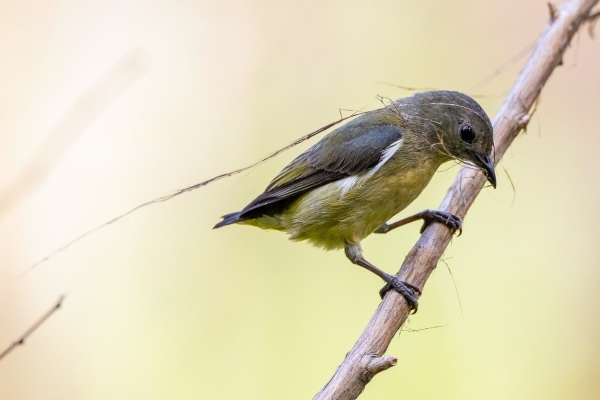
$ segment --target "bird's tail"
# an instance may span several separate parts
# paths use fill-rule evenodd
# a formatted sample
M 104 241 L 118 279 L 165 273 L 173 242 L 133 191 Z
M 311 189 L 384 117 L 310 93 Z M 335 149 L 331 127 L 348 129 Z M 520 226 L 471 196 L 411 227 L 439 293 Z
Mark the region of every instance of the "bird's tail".
M 240 221 L 241 212 L 236 212 L 228 214 L 222 216 L 223 220 L 215 225 L 212 229 L 216 229 L 230 224 L 235 223 Z

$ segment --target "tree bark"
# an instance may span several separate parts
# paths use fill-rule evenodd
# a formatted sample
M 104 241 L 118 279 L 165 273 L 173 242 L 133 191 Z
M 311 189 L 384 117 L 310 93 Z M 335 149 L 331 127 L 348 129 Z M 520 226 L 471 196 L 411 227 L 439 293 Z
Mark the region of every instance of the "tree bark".
M 550 19 L 535 48 L 493 121 L 495 148 L 494 161 L 496 165 L 520 131 L 526 127 L 531 117 L 528 113 L 553 70 L 561 63 L 563 55 L 572 38 L 582 24 L 597 15 L 590 16 L 590 11 L 599 0 L 566 0 L 558 9 L 549 3 Z M 339 400 L 356 399 L 374 376 L 396 364 L 396 359 L 390 356 L 382 357 L 394 336 L 405 321 L 410 311 L 403 297 L 394 291 L 389 291 L 376 310 L 372 318 L 354 346 L 329 382 L 320 391 L 312 400 Z M 409 253 L 396 277 L 422 288 L 453 237 L 449 229 L 440 224 L 431 224 Z M 482 173 L 471 168 L 463 167 L 441 204 L 440 209 L 464 217 L 473 202 L 485 183 L 485 178 Z

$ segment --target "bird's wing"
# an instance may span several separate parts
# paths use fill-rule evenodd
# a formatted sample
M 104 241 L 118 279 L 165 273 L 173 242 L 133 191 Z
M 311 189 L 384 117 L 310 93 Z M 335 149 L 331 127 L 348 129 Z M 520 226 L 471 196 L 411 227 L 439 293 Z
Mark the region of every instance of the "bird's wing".
M 400 126 L 389 124 L 374 125 L 360 118 L 332 132 L 311 148 L 299 156 L 287 166 L 276 176 L 263 193 L 242 210 L 240 216 L 245 219 L 274 214 L 283 209 L 300 195 L 319 187 L 343 178 L 366 172 L 389 157 L 386 151 L 402 138 L 403 131 Z

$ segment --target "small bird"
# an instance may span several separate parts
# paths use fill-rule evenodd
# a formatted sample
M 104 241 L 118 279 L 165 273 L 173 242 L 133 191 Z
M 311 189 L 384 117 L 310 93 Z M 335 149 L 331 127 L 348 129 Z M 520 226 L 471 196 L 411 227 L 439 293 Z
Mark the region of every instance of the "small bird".
M 493 147 L 493 128 L 488 116 L 478 103 L 467 95 L 453 91 L 429 91 L 392 101 L 385 107 L 365 113 L 329 133 L 321 140 L 291 162 L 273 179 L 264 192 L 238 212 L 228 214 L 213 228 L 218 228 L 235 223 L 287 232 L 294 241 L 308 241 L 314 245 L 328 250 L 344 248 L 347 258 L 352 262 L 374 273 L 387 283 L 380 292 L 382 298 L 391 288 L 403 296 L 412 310 L 416 312 L 418 305 L 416 294 L 422 293 L 419 288 L 379 269 L 364 258 L 360 242 L 372 233 L 386 233 L 398 227 L 420 219 L 424 220 L 421 233 L 432 223 L 443 223 L 454 233 L 461 229 L 462 221 L 457 215 L 435 210 L 426 210 L 393 223 L 385 223 L 405 208 L 423 191 L 441 164 L 449 161 L 470 162 L 483 171 L 492 186 L 496 188 L 496 178 L 491 154 Z

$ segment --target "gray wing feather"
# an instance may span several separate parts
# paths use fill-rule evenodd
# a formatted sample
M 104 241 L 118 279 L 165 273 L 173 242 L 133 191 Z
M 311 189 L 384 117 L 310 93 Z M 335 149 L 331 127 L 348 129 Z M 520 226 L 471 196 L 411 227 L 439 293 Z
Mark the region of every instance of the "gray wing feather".
M 402 127 L 395 125 L 379 125 L 365 124 L 364 118 L 358 118 L 350 123 L 332 132 L 311 148 L 299 156 L 287 166 L 280 173 L 270 184 L 264 193 L 259 196 L 241 211 L 241 219 L 255 218 L 261 215 L 269 215 L 279 212 L 298 196 L 316 188 L 343 178 L 365 172 L 376 165 L 381 160 L 383 151 L 394 143 L 402 138 Z
M 348 175 L 353 175 L 364 172 L 377 164 L 380 160 L 384 150 L 402 137 L 402 128 L 395 125 L 379 125 L 367 130 L 359 130 L 359 134 L 347 140 L 340 141 L 338 137 L 334 136 L 325 138 L 319 144 L 319 148 L 312 152 L 307 160 L 308 164 L 315 168 L 330 171 L 342 172 Z

